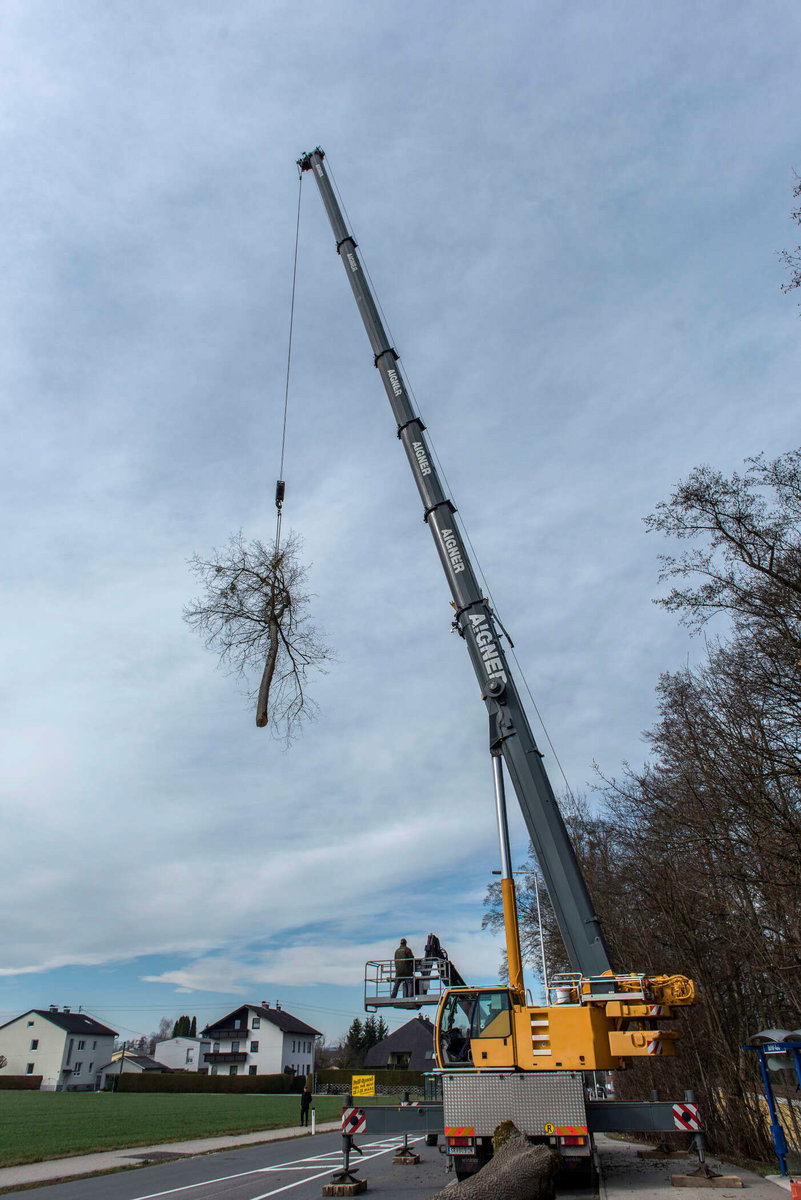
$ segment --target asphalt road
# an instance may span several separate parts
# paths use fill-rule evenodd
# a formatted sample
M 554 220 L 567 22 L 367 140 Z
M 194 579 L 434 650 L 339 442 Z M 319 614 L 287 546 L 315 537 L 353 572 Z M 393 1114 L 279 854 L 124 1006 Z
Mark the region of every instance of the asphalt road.
M 188 1158 L 182 1158 L 133 1170 L 37 1188 L 34 1195 L 45 1200 L 224 1200 L 265 1200 L 279 1195 L 289 1200 L 319 1200 L 322 1187 L 342 1164 L 340 1133 L 319 1134 L 312 1139 L 295 1139 Z M 351 1165 L 358 1169 L 358 1177 L 367 1180 L 369 1191 L 389 1200 L 425 1200 L 454 1178 L 438 1148 L 426 1146 L 423 1138 L 415 1139 L 414 1148 L 422 1157 L 418 1166 L 393 1166 L 391 1157 L 402 1139 L 396 1136 L 379 1139 L 366 1137 L 356 1139 L 365 1156 L 352 1155 Z M 3 1200 L 33 1200 L 30 1190 L 7 1192 Z

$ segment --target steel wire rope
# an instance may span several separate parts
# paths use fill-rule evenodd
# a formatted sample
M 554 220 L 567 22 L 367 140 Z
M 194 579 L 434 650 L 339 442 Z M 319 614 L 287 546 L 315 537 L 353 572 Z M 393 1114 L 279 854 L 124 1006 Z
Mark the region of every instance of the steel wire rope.
M 390 324 L 382 305 L 368 266 L 364 249 L 360 243 L 361 261 L 392 346 L 396 353 L 418 416 L 426 427 L 430 447 L 446 489 L 457 510 L 454 516 L 469 546 L 493 610 L 509 645 L 509 650 L 518 670 L 527 694 L 564 783 L 569 797 L 574 800 L 574 794 L 518 657 L 511 639 L 505 630 L 489 584 L 464 519 L 461 514 L 441 460 L 438 454 L 430 428 L 425 423 L 409 372 L 397 348 Z M 353 225 L 329 162 L 327 166 L 328 173 L 345 217 L 349 231 L 353 235 Z
M 303 173 L 300 169 L 294 254 L 290 312 L 286 374 L 280 464 L 276 495 L 276 506 L 277 510 L 276 525 L 275 550 L 277 555 L 280 544 L 284 490 L 284 473 L 291 364 L 298 259 Z

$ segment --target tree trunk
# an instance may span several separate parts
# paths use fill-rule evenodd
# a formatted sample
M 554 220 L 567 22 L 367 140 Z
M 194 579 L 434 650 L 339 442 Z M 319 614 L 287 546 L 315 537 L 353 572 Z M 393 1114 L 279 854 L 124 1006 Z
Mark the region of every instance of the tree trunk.
M 270 646 L 258 694 L 256 721 L 257 727 L 265 727 L 268 723 L 268 705 L 269 691 L 275 669 L 279 645 L 279 628 L 277 619 L 271 615 L 269 622 L 269 630 Z

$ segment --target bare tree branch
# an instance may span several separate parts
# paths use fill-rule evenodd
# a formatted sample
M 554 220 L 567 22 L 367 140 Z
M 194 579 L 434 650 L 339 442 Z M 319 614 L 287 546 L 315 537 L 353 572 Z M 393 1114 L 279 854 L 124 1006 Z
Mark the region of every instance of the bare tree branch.
M 324 664 L 334 657 L 323 636 L 311 622 L 309 611 L 310 596 L 306 589 L 308 568 L 300 562 L 300 541 L 294 533 L 279 547 L 256 540 L 246 543 L 240 531 L 207 558 L 194 555 L 190 561 L 190 568 L 203 587 L 203 593 L 184 608 L 184 620 L 204 638 L 206 646 L 218 653 L 221 665 L 246 678 L 260 669 L 260 685 L 250 693 L 256 700 L 256 724 L 263 728 L 270 720 L 275 735 L 289 744 L 305 719 L 312 719 L 318 708 L 306 690 L 310 669 L 324 671 Z

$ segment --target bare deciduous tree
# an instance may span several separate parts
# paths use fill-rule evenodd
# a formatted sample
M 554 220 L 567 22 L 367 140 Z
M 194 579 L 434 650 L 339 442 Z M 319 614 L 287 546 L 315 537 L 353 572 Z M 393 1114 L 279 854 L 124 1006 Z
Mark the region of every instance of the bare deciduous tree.
M 779 252 L 779 259 L 789 271 L 791 276 L 790 281 L 782 285 L 782 291 L 787 292 L 801 287 L 801 246 L 797 246 L 791 251 L 784 250 Z M 797 176 L 793 194 L 796 199 L 801 198 L 801 179 Z M 801 206 L 791 213 L 791 217 L 797 224 L 801 225 Z
M 184 620 L 204 637 L 206 646 L 217 651 L 222 665 L 246 678 L 259 669 L 262 673 L 259 687 L 251 692 L 257 702 L 256 723 L 261 728 L 271 721 L 276 735 L 289 744 L 303 720 L 313 717 L 317 707 L 306 688 L 310 669 L 324 670 L 323 664 L 333 657 L 321 634 L 311 622 L 309 612 L 310 596 L 306 589 L 308 568 L 300 562 L 300 540 L 293 533 L 279 547 L 256 540 L 246 543 L 241 532 L 231 536 L 226 545 L 206 558 L 195 555 L 190 561 L 191 570 L 203 585 L 204 591 L 184 608 Z
M 755 1056 L 740 1052 L 746 1037 L 766 1027 L 798 1028 L 801 1023 L 796 984 L 801 967 L 801 455 L 797 449 L 769 461 L 761 456 L 748 460 L 744 471 L 727 475 L 699 466 L 648 519 L 648 527 L 681 542 L 679 552 L 663 557 L 661 576 L 674 586 L 660 603 L 698 630 L 715 614 L 721 627 L 695 665 L 661 675 L 657 689 L 658 717 L 646 735 L 650 757 L 640 769 L 625 766 L 621 778 L 606 780 L 604 801 L 594 811 L 571 797 L 562 802 L 566 822 L 617 969 L 690 975 L 699 987 L 699 1004 L 683 1012 L 677 1027 L 683 1038 L 677 1057 L 640 1059 L 616 1080 L 619 1099 L 643 1099 L 654 1087 L 671 1096 L 694 1086 L 702 1105 L 707 1134 L 718 1152 L 769 1160 L 770 1136 L 759 1102 L 761 1085 Z M 538 967 L 533 861 L 518 895 L 524 955 Z M 568 966 L 549 903 L 542 906 L 546 952 L 551 970 Z M 502 922 L 497 893 L 490 888 L 484 924 L 500 929 Z

